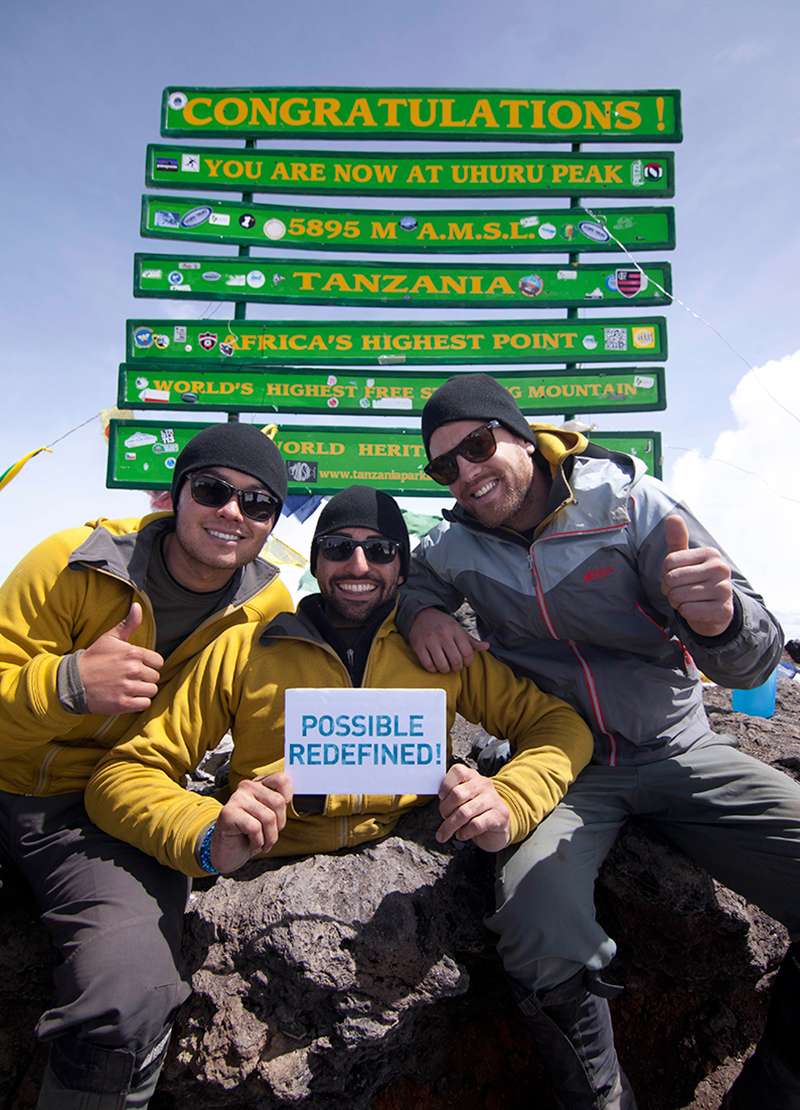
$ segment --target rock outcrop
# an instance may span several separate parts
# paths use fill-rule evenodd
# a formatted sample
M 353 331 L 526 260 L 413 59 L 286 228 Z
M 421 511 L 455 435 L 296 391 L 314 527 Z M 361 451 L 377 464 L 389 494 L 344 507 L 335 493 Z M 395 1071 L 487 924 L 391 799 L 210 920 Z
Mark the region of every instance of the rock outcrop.
M 491 859 L 475 848 L 436 844 L 436 807 L 428 806 L 407 816 L 391 837 L 348 853 L 250 865 L 233 877 L 197 883 L 187 914 L 185 947 L 196 991 L 179 1015 L 169 1059 L 151 1110 L 268 1110 L 280 1106 L 306 1110 L 509 1110 L 554 1107 L 535 1052 L 506 990 L 492 935 L 481 923 L 492 899 Z M 788 940 L 782 927 L 712 880 L 674 847 L 634 820 L 621 836 L 603 870 L 597 893 L 599 913 L 620 944 L 612 975 L 627 988 L 613 1004 L 620 1054 L 643 1108 L 654 1110 L 712 1110 L 760 1030 L 769 975 L 778 965 Z M 31 1036 L 35 1020 L 48 1001 L 51 964 L 48 943 L 28 903 L 1 917 L 3 1022 L 0 1037 L 0 1108 L 33 1108 L 44 1055 Z M 770 722 L 731 713 L 729 692 L 711 688 L 707 701 L 714 729 L 738 733 L 744 749 L 800 778 L 800 685 L 780 680 L 776 715 Z M 471 729 L 461 725 L 456 743 L 468 746 Z

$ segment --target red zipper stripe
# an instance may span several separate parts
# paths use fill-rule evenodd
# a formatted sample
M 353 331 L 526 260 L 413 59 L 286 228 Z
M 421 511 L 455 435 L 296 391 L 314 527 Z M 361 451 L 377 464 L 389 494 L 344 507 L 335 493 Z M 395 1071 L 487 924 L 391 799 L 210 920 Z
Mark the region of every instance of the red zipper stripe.
M 617 756 L 617 744 L 613 733 L 609 731 L 605 723 L 591 669 L 578 648 L 575 640 L 567 640 L 569 646 L 578 660 L 582 670 L 598 729 L 607 738 L 609 747 L 608 766 L 616 766 Z M 529 553 L 529 568 L 535 584 L 537 602 L 544 622 L 552 638 L 559 640 L 544 602 L 544 594 L 539 576 L 532 544 Z M 616 530 L 627 527 L 626 524 L 610 528 L 594 529 L 589 532 L 560 533 L 559 535 L 576 534 L 586 535 Z

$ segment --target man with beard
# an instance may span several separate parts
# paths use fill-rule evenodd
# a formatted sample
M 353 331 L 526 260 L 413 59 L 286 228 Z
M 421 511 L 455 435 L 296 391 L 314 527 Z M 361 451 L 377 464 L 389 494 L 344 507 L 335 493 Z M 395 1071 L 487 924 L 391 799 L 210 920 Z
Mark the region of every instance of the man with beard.
M 54 1004 L 38 1022 L 37 1035 L 52 1046 L 38 1102 L 39 1110 L 113 1110 L 147 1107 L 167 1050 L 173 1013 L 189 992 L 180 970 L 180 941 L 187 890 L 186 880 L 94 827 L 84 809 L 84 790 L 98 761 L 130 727 L 158 691 L 225 628 L 267 619 L 291 603 L 274 567 L 258 557 L 278 517 L 287 492 L 285 467 L 278 448 L 255 427 L 231 422 L 196 433 L 176 459 L 171 496 L 176 512 L 152 514 L 140 520 L 105 521 L 52 535 L 24 558 L 0 590 L 0 888 L 4 901 L 15 897 L 21 877 L 31 886 L 59 956 Z
M 425 672 L 393 623 L 397 589 L 408 572 L 410 543 L 402 513 L 392 497 L 368 487 L 354 485 L 333 497 L 321 512 L 312 545 L 311 564 L 321 592 L 302 598 L 296 614 L 282 614 L 262 628 L 232 630 L 209 647 L 171 688 L 154 701 L 150 714 L 98 766 L 86 796 L 90 814 L 100 826 L 190 876 L 232 872 L 256 855 L 286 856 L 347 848 L 388 833 L 405 811 L 429 799 L 416 795 L 294 795 L 284 770 L 284 696 L 286 688 L 413 687 L 446 690 L 448 733 L 456 713 L 512 738 L 517 754 L 493 780 L 462 763 L 451 766 L 437 794 L 442 821 L 436 837 L 442 843 L 454 836 L 491 852 L 523 838 L 551 810 L 589 757 L 590 737 L 581 719 L 559 699 L 548 697 L 487 654 L 476 657 L 472 666 L 445 676 Z M 230 728 L 233 736 L 229 801 L 185 792 L 182 778 Z
M 737 751 L 733 738 L 712 733 L 703 708 L 700 671 L 723 686 L 752 687 L 764 682 L 780 660 L 782 632 L 762 600 L 691 513 L 634 458 L 592 445 L 584 436 L 545 425 L 529 425 L 510 393 L 487 374 L 456 375 L 432 394 L 423 411 L 422 428 L 430 477 L 448 488 L 458 503 L 415 551 L 398 621 L 427 669 L 449 673 L 487 646 L 519 675 L 527 676 L 580 711 L 594 732 L 594 757 L 560 804 L 526 841 L 499 856 L 497 909 L 489 924 L 499 935 L 498 949 L 563 1106 L 571 1110 L 632 1110 L 636 1102 L 616 1056 L 607 1001 L 615 991 L 600 978 L 616 947 L 595 918 L 593 883 L 628 815 L 643 816 L 718 879 L 788 926 L 792 942 L 773 989 L 766 1034 L 727 1098 L 731 1110 L 785 1110 L 800 1104 L 800 787 L 784 774 Z M 475 611 L 483 641 L 475 642 L 450 615 L 467 599 Z

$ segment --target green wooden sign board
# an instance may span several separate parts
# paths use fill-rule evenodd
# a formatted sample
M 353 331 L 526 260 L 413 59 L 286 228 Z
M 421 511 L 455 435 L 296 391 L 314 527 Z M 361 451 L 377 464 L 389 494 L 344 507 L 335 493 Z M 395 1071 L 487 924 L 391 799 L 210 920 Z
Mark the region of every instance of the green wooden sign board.
M 589 141 L 634 141 L 681 142 L 680 92 L 676 90 L 498 90 L 362 88 L 220 88 L 173 86 L 163 92 L 161 135 L 170 136 L 265 138 L 293 137 L 475 140 L 560 142 Z
M 161 366 L 218 368 L 230 366 L 341 365 L 349 366 L 531 364 L 662 361 L 667 357 L 666 319 L 659 317 L 573 319 L 420 321 L 300 321 L 250 320 L 234 321 L 139 319 L 127 321 L 126 361 L 138 364 L 154 362 Z
M 122 408 L 196 409 L 209 411 L 311 414 L 419 416 L 430 394 L 448 379 L 450 372 L 428 373 L 391 370 L 358 371 L 351 368 L 335 372 L 322 370 L 277 369 L 266 372 L 232 368 L 232 372 L 182 369 L 165 372 L 122 363 L 119 373 L 118 404 Z M 649 369 L 633 368 L 564 372 L 497 371 L 493 376 L 510 390 L 524 412 L 538 414 L 577 411 L 585 413 L 653 411 L 667 408 L 663 367 Z
M 332 261 L 286 258 L 166 255 L 136 253 L 134 257 L 134 296 L 210 300 L 240 300 L 262 303 L 320 304 L 350 306 L 518 308 L 522 309 L 579 306 L 628 305 L 632 307 L 670 304 L 671 270 L 668 263 L 647 263 L 639 269 L 612 263 L 597 264 L 485 263 L 394 262 Z
M 591 153 L 442 154 L 288 150 L 269 150 L 159 144 L 147 146 L 145 181 L 148 187 L 194 190 L 371 196 L 458 197 L 591 196 L 658 198 L 675 196 L 673 152 Z
M 447 497 L 446 487 L 439 486 L 426 476 L 422 468 L 427 462 L 421 436 L 417 430 L 360 427 L 354 428 L 281 426 L 274 440 L 285 458 L 290 493 L 333 493 L 354 483 L 370 484 L 396 495 Z M 109 427 L 108 487 L 157 489 L 170 487 L 176 456 L 196 432 L 208 424 L 161 421 L 111 420 Z M 661 435 L 656 432 L 623 432 L 591 436 L 594 443 L 637 455 L 657 478 L 661 476 Z
M 224 199 L 142 196 L 141 233 L 143 237 L 290 249 L 385 252 L 507 253 L 586 252 L 630 250 L 645 251 L 675 248 L 674 208 L 666 207 L 615 208 L 587 211 L 583 209 L 453 210 L 393 210 L 298 207 L 238 202 Z

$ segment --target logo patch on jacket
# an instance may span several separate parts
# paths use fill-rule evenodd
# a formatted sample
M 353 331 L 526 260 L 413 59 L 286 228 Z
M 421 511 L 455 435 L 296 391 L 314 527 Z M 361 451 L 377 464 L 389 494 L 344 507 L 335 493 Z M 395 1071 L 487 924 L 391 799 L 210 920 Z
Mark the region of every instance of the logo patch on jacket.
M 600 580 L 613 573 L 613 568 L 609 566 L 605 568 L 598 568 L 587 571 L 584 576 L 583 582 Z

